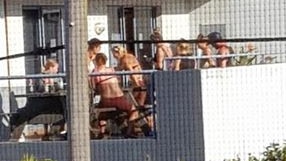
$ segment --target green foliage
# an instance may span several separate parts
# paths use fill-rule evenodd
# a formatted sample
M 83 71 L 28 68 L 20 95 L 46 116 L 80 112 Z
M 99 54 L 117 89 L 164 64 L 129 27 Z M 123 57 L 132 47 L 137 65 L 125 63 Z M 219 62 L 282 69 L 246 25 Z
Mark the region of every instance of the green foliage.
M 21 161 L 37 161 L 37 159 L 32 155 L 24 154 L 23 159 L 22 157 Z
M 238 156 L 234 159 L 224 159 L 224 161 L 241 161 L 240 157 Z
M 243 56 L 239 56 L 238 58 L 234 58 L 234 62 L 235 60 L 234 65 L 240 66 L 238 65 L 252 65 L 253 63 L 253 59 L 254 61 L 257 56 L 256 55 L 252 56 L 251 55 L 245 56 L 245 55 Z M 250 54 L 252 53 L 247 50 L 243 48 L 245 47 L 241 47 L 240 51 L 239 52 L 239 53 L 244 54 Z
M 34 155 L 24 154 L 24 155 L 21 159 L 20 161 L 54 161 L 56 160 L 48 159 L 37 159 Z
M 286 161 L 286 144 L 282 144 L 284 145 L 282 146 L 276 143 L 273 143 L 266 147 L 266 148 L 264 152 L 262 153 L 263 155 L 261 159 L 259 159 L 251 154 L 249 154 L 248 161 Z M 237 159 L 226 159 L 223 161 L 240 161 L 240 159 L 238 156 Z
M 235 59 L 234 57 L 235 63 L 235 65 L 252 65 L 253 64 L 252 61 L 257 57 L 255 56 L 250 57 L 248 56 L 239 56 L 239 59 Z
M 284 143 L 284 146 L 280 146 L 279 144 L 274 143 L 270 145 L 271 146 L 266 147 L 266 151 L 263 152 L 263 159 L 260 161 L 286 161 L 286 147 Z

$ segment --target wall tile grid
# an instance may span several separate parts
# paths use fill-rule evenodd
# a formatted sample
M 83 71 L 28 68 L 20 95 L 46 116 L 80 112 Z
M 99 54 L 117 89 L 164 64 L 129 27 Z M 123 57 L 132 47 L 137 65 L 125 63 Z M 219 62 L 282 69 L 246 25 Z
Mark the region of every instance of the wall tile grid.
M 286 16 L 285 11 L 286 3 L 282 0 L 273 1 L 269 0 L 261 0 L 253 1 L 243 0 L 237 1 L 233 0 L 227 1 L 226 0 L 212 1 L 205 1 L 197 8 L 189 12 L 191 22 L 190 27 L 190 37 L 195 39 L 199 32 L 199 25 L 226 24 L 226 38 L 256 38 L 285 37 L 285 20 Z M 285 41 L 276 42 L 272 41 L 263 42 L 259 41 L 260 42 L 253 42 L 257 48 L 258 53 L 265 53 L 270 55 L 277 56 L 277 62 L 285 62 L 285 58 L 284 54 L 286 49 Z M 238 43 L 230 43 L 231 46 L 238 52 L 239 47 L 244 46 L 248 42 L 240 42 Z M 195 5 L 199 4 L 199 0 L 195 0 L 190 3 Z M 258 57 L 260 62 L 261 57 Z
M 278 64 L 271 66 L 259 66 L 219 69 L 202 70 L 202 90 L 204 126 L 205 154 L 207 160 L 220 160 L 234 158 L 238 155 L 243 159 L 247 159 L 248 153 L 257 154 L 263 151 L 265 147 L 274 142 L 281 143 L 285 138 L 285 121 L 283 121 L 286 113 L 285 107 L 286 103 L 285 99 L 285 86 L 283 82 L 286 78 L 285 69 L 285 64 Z

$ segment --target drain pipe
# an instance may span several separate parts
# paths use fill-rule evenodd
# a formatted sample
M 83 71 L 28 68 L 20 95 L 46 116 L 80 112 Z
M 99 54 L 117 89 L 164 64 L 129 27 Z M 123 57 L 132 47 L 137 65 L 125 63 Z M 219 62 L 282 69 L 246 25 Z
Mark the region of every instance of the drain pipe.
M 3 1 L 4 5 L 3 3 L 4 9 L 4 18 L 5 30 L 6 46 L 6 56 L 9 56 L 9 49 L 8 34 L 8 27 L 7 12 L 7 0 L 5 0 Z M 6 76 L 10 77 L 11 73 L 10 68 L 10 62 L 8 58 L 7 61 L 7 73 L 8 75 Z M 11 88 L 11 82 L 9 78 L 8 81 L 8 88 L 9 94 L 10 96 Z M 9 102 L 11 106 L 10 98 L 9 101 Z M 11 107 L 10 110 L 11 112 Z

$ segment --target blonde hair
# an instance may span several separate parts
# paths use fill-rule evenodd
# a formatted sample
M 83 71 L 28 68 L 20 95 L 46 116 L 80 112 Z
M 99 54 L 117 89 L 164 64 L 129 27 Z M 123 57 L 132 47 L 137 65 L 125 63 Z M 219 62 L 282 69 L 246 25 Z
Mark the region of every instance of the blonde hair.
M 54 67 L 59 64 L 58 63 L 55 59 L 47 59 L 43 69 L 44 72 L 49 70 L 51 67 Z
M 192 53 L 192 48 L 191 44 L 190 44 L 186 42 L 181 42 L 177 44 L 176 49 L 177 50 L 177 54 L 186 54 L 191 55 Z
M 124 47 L 120 46 L 114 46 L 112 49 L 113 52 L 118 52 L 120 55 L 128 53 L 127 52 L 127 51 Z

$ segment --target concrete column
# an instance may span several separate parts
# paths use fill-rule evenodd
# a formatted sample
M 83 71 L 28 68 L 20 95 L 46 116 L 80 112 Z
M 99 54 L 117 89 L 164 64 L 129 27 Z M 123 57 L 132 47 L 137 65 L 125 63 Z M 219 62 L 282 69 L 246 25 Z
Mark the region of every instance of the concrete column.
M 86 45 L 87 39 L 87 0 L 65 0 L 68 8 L 68 20 L 66 20 L 69 26 L 68 32 L 67 45 L 67 71 L 68 93 L 67 108 L 69 109 L 68 132 L 69 146 L 70 150 L 69 154 L 70 156 L 69 160 L 74 161 L 90 161 L 90 147 L 89 124 L 89 109 L 88 84 L 87 61 L 85 52 L 87 47 Z

